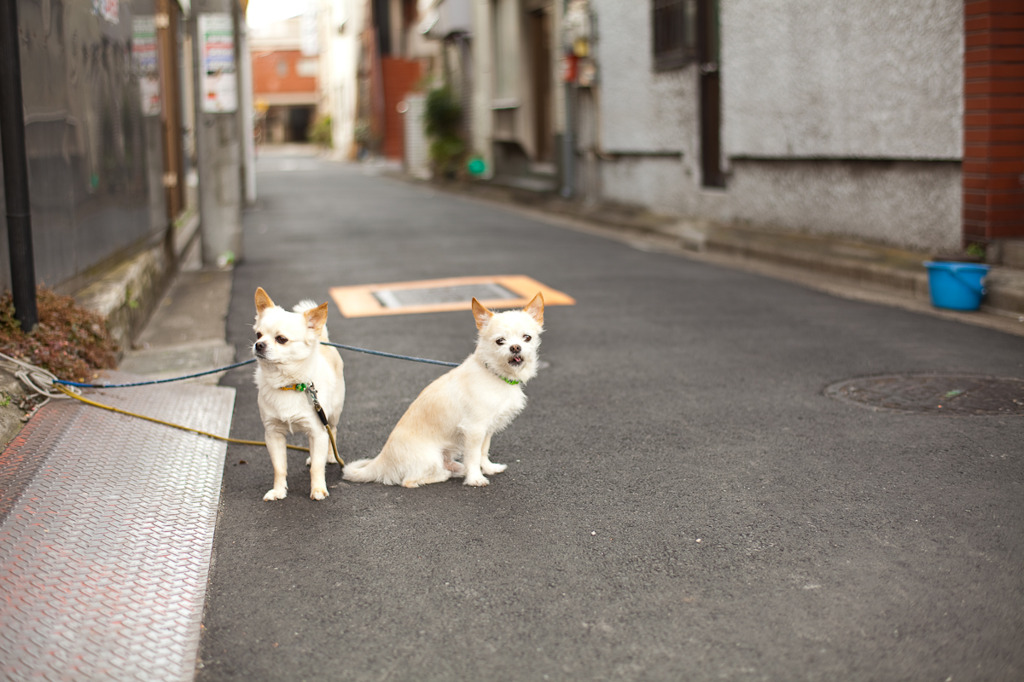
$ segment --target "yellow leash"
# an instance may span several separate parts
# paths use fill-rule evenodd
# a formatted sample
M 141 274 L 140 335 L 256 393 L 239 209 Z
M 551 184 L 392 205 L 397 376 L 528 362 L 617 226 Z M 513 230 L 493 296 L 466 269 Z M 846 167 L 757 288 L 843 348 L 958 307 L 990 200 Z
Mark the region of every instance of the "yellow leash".
M 125 410 L 88 399 L 70 390 L 59 384 L 54 384 L 55 388 L 66 395 L 89 405 L 120 414 L 187 431 L 219 440 L 235 444 L 259 446 L 266 446 L 265 442 L 238 439 L 222 436 L 197 429 L 161 420 Z M 340 466 L 345 466 L 339 455 L 333 434 L 328 427 L 328 433 L 335 457 Z M 309 448 L 288 444 L 287 448 L 300 451 L 309 452 Z
M 344 467 L 345 465 L 338 451 L 334 435 L 331 429 L 328 426 L 327 431 L 331 443 L 334 456 L 339 466 Z M 305 450 L 308 451 L 308 448 Z

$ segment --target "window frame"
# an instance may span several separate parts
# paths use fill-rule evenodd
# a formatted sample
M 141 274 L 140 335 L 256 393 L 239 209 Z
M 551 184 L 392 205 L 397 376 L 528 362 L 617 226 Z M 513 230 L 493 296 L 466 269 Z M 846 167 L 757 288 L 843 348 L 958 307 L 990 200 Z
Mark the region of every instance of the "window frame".
M 659 72 L 680 69 L 697 59 L 697 0 L 651 0 L 651 37 L 653 70 Z

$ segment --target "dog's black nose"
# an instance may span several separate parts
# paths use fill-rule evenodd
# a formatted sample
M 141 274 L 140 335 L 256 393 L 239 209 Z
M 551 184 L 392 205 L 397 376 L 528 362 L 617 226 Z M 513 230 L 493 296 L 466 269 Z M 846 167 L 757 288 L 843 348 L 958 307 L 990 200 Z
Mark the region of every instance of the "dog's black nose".
M 521 351 L 521 346 L 517 345 L 513 345 L 509 347 L 509 352 L 513 354 L 519 354 Z
M 255 344 L 254 349 L 257 354 L 262 354 L 265 350 L 266 347 L 265 342 L 260 341 Z

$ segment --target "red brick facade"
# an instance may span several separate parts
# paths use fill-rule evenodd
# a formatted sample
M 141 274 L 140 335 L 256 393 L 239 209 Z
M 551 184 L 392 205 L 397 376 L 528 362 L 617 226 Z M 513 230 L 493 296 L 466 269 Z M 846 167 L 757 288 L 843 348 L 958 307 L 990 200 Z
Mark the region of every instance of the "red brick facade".
M 318 80 L 315 75 L 309 76 L 300 75 L 301 70 L 299 65 L 303 60 L 316 59 L 304 57 L 299 50 L 274 50 L 252 54 L 252 63 L 254 96 L 259 99 L 261 95 L 270 97 L 284 93 L 294 94 L 299 93 L 309 95 L 308 99 L 314 102 L 318 100 Z
M 1024 0 L 966 0 L 965 5 L 964 107 L 964 141 L 962 174 L 963 218 L 963 238 L 965 243 L 1009 239 L 1024 239 Z
M 418 82 L 422 76 L 422 67 L 418 61 L 387 57 L 383 57 L 382 62 L 384 109 L 382 152 L 388 159 L 404 159 L 404 120 L 398 106 L 408 93 L 415 91 Z

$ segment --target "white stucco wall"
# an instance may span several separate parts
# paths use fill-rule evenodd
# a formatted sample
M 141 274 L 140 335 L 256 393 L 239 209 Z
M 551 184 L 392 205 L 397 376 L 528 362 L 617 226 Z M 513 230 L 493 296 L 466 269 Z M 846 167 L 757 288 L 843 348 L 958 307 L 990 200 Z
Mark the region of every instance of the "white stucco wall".
M 326 84 L 324 106 L 332 118 L 332 135 L 335 152 L 344 158 L 354 157 L 356 150 L 354 140 L 357 115 L 358 75 L 361 47 L 361 32 L 365 24 L 364 4 L 355 0 L 330 0 L 321 4 L 320 13 L 324 49 L 321 55 L 322 82 Z
M 729 222 L 886 244 L 925 252 L 956 249 L 960 241 L 960 167 L 954 162 L 903 161 L 859 162 L 820 160 L 778 162 L 751 160 L 736 160 L 727 208 L 715 217 Z
M 599 144 L 606 152 L 684 152 L 692 148 L 697 125 L 696 82 L 693 69 L 689 68 L 657 74 L 652 70 L 652 56 L 649 0 L 591 0 L 591 6 L 597 18 L 598 39 L 594 50 L 599 67 L 601 116 L 598 124 Z
M 694 66 L 659 74 L 652 69 L 649 1 L 591 0 L 599 32 L 596 48 L 601 83 L 593 97 L 595 139 L 580 141 L 584 167 L 582 193 L 597 191 L 601 199 L 639 205 L 680 216 L 859 239 L 924 250 L 956 247 L 960 240 L 963 18 L 961 0 L 901 0 L 897 2 L 850 2 L 846 0 L 720 0 L 723 163 L 728 176 L 724 190 L 701 187 L 698 76 Z
M 961 155 L 963 0 L 900 0 L 896 2 L 852 2 L 848 0 L 721 0 L 722 52 L 725 152 L 727 156 L 910 159 L 959 159 Z

